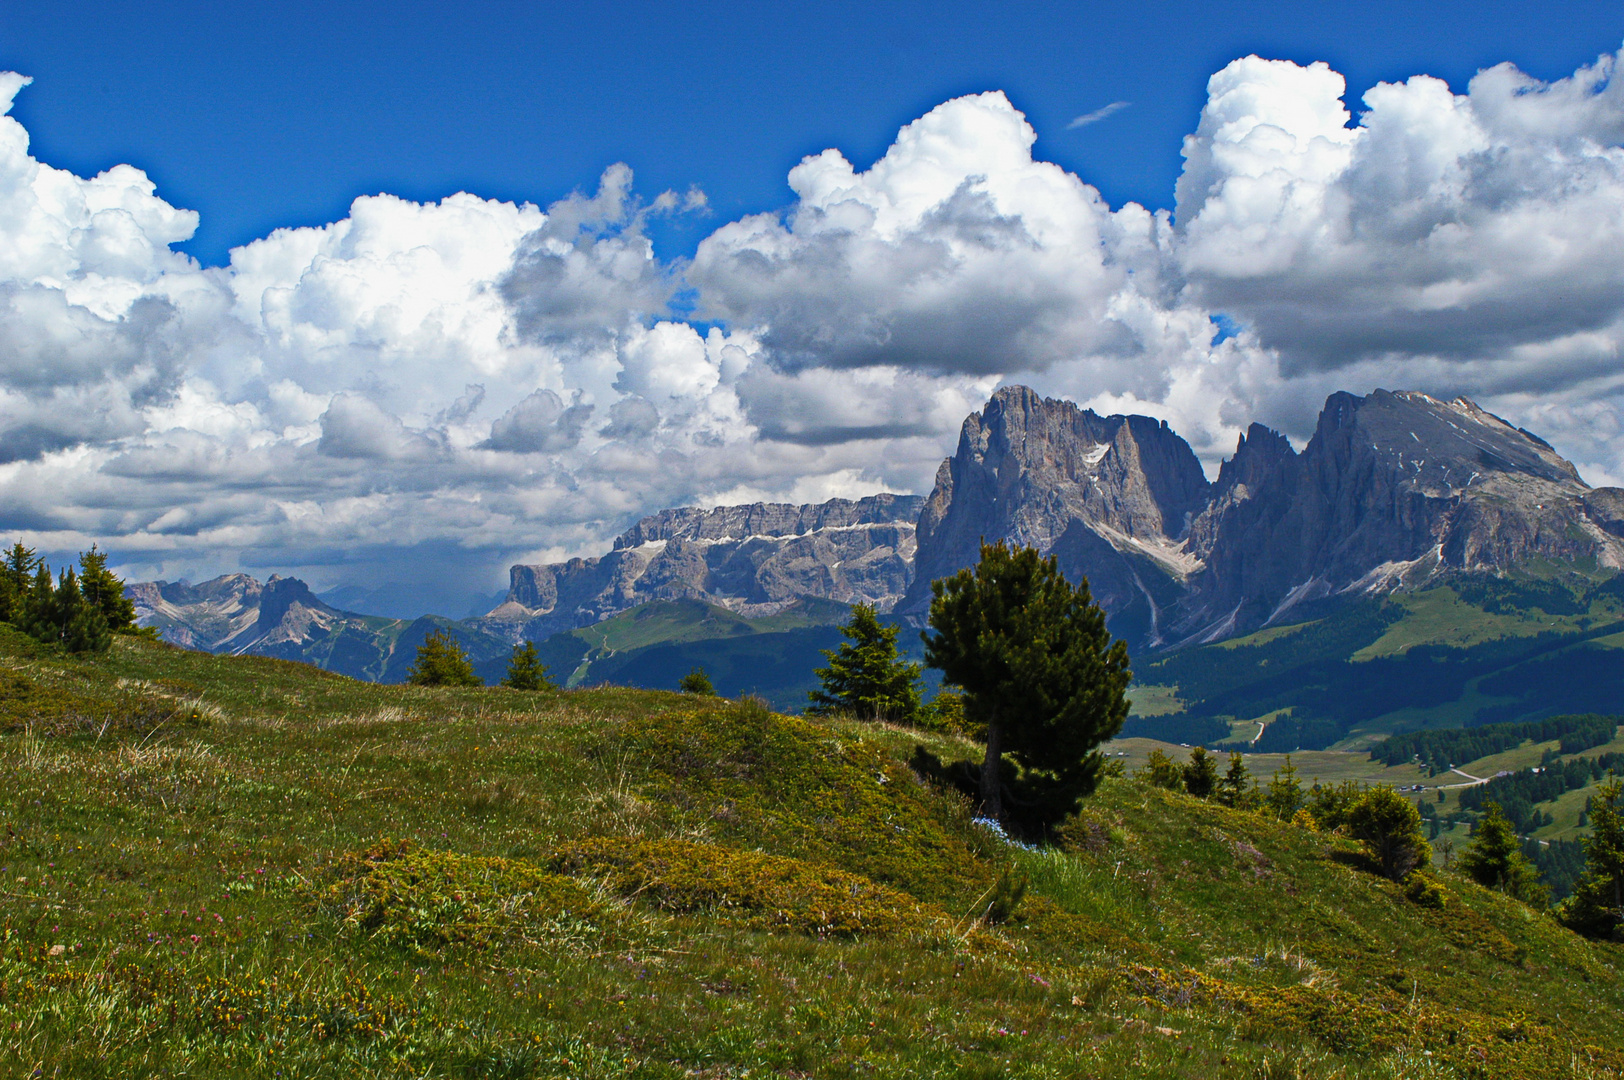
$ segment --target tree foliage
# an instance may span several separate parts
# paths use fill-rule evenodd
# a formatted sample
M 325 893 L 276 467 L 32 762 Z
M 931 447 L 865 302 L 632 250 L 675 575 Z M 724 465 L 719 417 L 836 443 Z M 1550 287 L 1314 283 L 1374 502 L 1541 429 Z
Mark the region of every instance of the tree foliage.
M 1549 890 L 1540 883 L 1538 871 L 1523 853 L 1521 843 L 1512 824 L 1503 813 L 1497 802 L 1486 803 L 1472 842 L 1459 857 L 1459 868 L 1481 885 L 1499 890 L 1515 898 L 1542 908 L 1549 902 Z
M 521 645 L 514 645 L 506 674 L 500 685 L 519 690 L 530 691 L 552 690 L 557 688 L 547 676 L 547 666 L 540 662 L 534 642 L 527 640 Z
M 90 551 L 81 553 L 79 581 L 81 593 L 85 601 L 100 611 L 109 630 L 116 633 L 132 631 L 135 627 L 135 606 L 133 601 L 124 594 L 124 582 L 107 568 L 107 557 L 94 543 Z
M 1158 747 L 1150 751 L 1145 767 L 1139 775 L 1153 786 L 1174 791 L 1185 791 L 1184 772 L 1175 760 Z
M 696 666 L 687 675 L 683 676 L 679 683 L 679 692 L 700 696 L 716 696 L 712 682 L 703 667 Z
M 1249 772 L 1240 753 L 1232 751 L 1229 757 L 1229 765 L 1220 783 L 1219 798 L 1224 804 L 1233 807 L 1242 806 L 1250 794 L 1252 784 Z
M 823 650 L 829 666 L 815 670 L 822 686 L 808 694 L 810 703 L 807 712 L 816 715 L 843 713 L 862 719 L 883 720 L 901 723 L 915 723 L 921 708 L 920 665 L 899 660 L 896 642 L 901 627 L 881 625 L 874 606 L 859 603 L 853 607 L 851 620 L 839 629 L 848 640 L 836 650 Z
M 1380 785 L 1368 789 L 1347 812 L 1347 824 L 1351 835 L 1364 844 L 1384 875 L 1394 881 L 1402 881 L 1415 869 L 1430 861 L 1431 849 L 1420 830 L 1421 817 L 1414 804 L 1389 786 Z
M 40 641 L 78 653 L 104 652 L 110 647 L 112 631 L 136 633 L 134 605 L 124 594 L 124 582 L 106 568 L 106 555 L 95 546 L 81 555 L 80 572 L 65 567 L 53 583 L 50 568 L 35 552 L 18 541 L 0 557 L 0 618 Z
M 1125 693 L 1131 675 L 1126 645 L 1112 640 L 1085 580 L 1074 587 L 1060 573 L 1056 561 L 1028 548 L 1013 551 L 1001 542 L 982 545 L 979 564 L 932 583 L 931 632 L 925 635 L 927 663 L 943 672 L 945 681 L 963 689 L 969 720 L 985 725 L 987 746 L 981 774 L 980 793 L 983 813 L 1028 831 L 1041 832 L 1064 818 L 1097 784 L 1103 760 L 1096 747 L 1119 731 L 1129 709 Z
M 1265 804 L 1273 815 L 1283 821 L 1290 821 L 1304 804 L 1303 790 L 1297 775 L 1297 770 L 1288 753 L 1285 758 L 1284 763 L 1273 775 L 1265 796 Z
M 484 683 L 474 671 L 469 658 L 449 630 L 442 629 L 431 632 L 417 651 L 416 661 L 408 671 L 408 683 L 421 686 L 480 686 Z
M 1586 863 L 1570 897 L 1559 910 L 1560 919 L 1572 929 L 1592 937 L 1624 939 L 1624 808 L 1619 807 L 1623 786 L 1615 776 L 1600 786 L 1590 805 L 1591 835 L 1584 840 Z
M 1216 760 L 1205 748 L 1197 746 L 1191 751 L 1189 763 L 1183 767 L 1182 772 L 1185 790 L 1190 794 L 1202 798 L 1211 798 L 1217 789 L 1219 780 Z
M 39 560 L 36 552 L 17 541 L 5 554 L 0 567 L 0 620 L 20 625 L 26 609 L 27 599 Z

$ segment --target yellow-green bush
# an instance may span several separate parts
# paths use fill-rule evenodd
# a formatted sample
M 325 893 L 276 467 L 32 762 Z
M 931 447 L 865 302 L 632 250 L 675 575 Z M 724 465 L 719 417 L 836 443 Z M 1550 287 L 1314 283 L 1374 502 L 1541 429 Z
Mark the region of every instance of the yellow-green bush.
M 347 930 L 374 941 L 424 950 L 455 944 L 483 947 L 499 940 L 516 938 L 533 944 L 595 936 L 599 931 L 602 907 L 574 881 L 519 860 L 472 856 L 417 847 L 409 842 L 381 840 L 363 853 L 346 853 L 335 860 L 327 882 L 316 891 L 315 901 Z
M 620 895 L 640 898 L 667 912 L 709 914 L 733 923 L 761 929 L 785 929 L 814 936 L 867 937 L 945 931 L 945 917 L 922 906 L 907 895 L 858 875 L 789 858 L 675 839 L 630 841 L 597 838 L 562 847 L 549 863 L 555 871 L 601 880 Z
M 738 703 L 722 702 L 641 717 L 625 724 L 613 753 L 629 752 L 648 772 L 648 780 L 659 803 L 702 818 L 707 830 L 742 844 L 767 848 L 811 862 L 845 868 L 923 899 L 952 906 L 987 889 L 995 876 L 991 868 L 975 859 L 964 840 L 969 813 L 954 798 L 931 789 L 875 741 L 843 737 L 829 727 L 772 712 L 749 700 Z

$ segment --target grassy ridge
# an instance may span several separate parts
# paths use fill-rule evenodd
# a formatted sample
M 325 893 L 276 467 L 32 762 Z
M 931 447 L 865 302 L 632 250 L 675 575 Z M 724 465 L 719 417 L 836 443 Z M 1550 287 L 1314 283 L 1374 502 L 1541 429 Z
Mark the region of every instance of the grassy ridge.
M 91 662 L 41 655 L 0 630 L 0 669 L 41 692 L 0 701 L 0 948 L 0 1074 L 47 1075 L 608 1077 L 763 1076 L 1624 1076 L 1619 946 L 1586 942 L 1506 899 L 1450 877 L 1443 909 L 1422 908 L 1370 872 L 1349 842 L 1118 780 L 1108 781 L 1056 850 L 1023 850 L 973 822 L 962 801 L 921 785 L 904 765 L 916 733 L 844 723 L 816 725 L 743 704 L 608 688 L 540 695 L 365 685 L 278 660 L 214 657 L 121 639 L 111 657 Z M 1014 865 L 1032 884 L 1014 919 L 996 926 L 979 919 L 994 883 Z M 116 725 L 48 700 L 55 691 L 143 711 Z M 972 755 L 975 746 L 934 739 L 936 753 Z

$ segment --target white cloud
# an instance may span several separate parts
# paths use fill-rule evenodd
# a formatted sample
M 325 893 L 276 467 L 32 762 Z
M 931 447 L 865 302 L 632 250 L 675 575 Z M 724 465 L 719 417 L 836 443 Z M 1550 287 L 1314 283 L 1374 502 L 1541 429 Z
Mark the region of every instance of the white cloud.
M 21 124 L 0 115 L 0 517 L 50 549 L 110 545 L 135 573 L 175 576 L 241 567 L 306 573 L 317 585 L 449 576 L 486 589 L 511 557 L 591 551 L 638 514 L 680 503 L 927 489 L 964 416 L 1001 382 L 1018 381 L 1101 408 L 1164 417 L 1214 464 L 1253 418 L 1305 437 L 1327 392 L 1384 386 L 1467 394 L 1549 438 L 1596 479 L 1624 477 L 1624 98 L 1612 56 L 1550 85 L 1503 66 L 1480 73 L 1463 95 L 1428 77 L 1374 87 L 1353 116 L 1334 70 L 1251 57 L 1214 74 L 1171 212 L 1109 206 L 1085 181 L 1031 155 L 1037 133 L 999 92 L 954 99 L 905 127 L 880 161 L 860 173 L 835 149 L 809 157 L 791 171 L 792 207 L 721 224 L 688 264 L 661 262 L 645 232 L 652 215 L 708 211 L 698 190 L 639 199 L 625 165 L 545 208 L 459 195 L 425 205 L 382 194 L 355 199 L 346 218 L 319 228 L 284 229 L 233 251 L 229 266 L 208 270 L 172 250 L 198 223 L 127 165 L 86 180 L 34 160 Z M 671 298 L 689 289 L 708 327 L 672 317 Z M 0 101 L 8 104 L 27 80 L 0 74 Z
M 1075 129 L 1091 125 L 1099 122 L 1130 106 L 1131 102 L 1123 101 L 1117 101 L 1076 117 L 1066 125 L 1068 130 Z

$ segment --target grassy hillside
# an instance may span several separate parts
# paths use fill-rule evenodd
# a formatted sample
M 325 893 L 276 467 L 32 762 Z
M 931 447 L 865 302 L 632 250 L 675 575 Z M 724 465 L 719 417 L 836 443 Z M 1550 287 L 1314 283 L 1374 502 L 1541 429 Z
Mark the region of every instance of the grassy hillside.
M 1253 744 L 1260 751 L 1365 747 L 1391 732 L 1534 719 L 1559 713 L 1612 712 L 1624 694 L 1624 578 L 1597 582 L 1571 575 L 1560 582 L 1465 578 L 1449 586 L 1364 601 L 1332 610 L 1317 619 L 1139 662 L 1134 696 L 1145 704 L 1128 725 L 1127 734 L 1176 742 Z
M 972 821 L 962 800 L 921 784 L 905 765 L 918 734 L 855 724 L 815 725 L 742 703 L 605 687 L 533 696 L 495 688 L 455 691 L 363 684 L 279 660 L 205 656 L 123 638 L 105 659 L 65 660 L 0 629 L 0 1074 L 77 1076 L 850 1077 L 1616 1077 L 1624 1074 L 1622 947 L 1584 941 L 1518 904 L 1445 874 L 1446 905 L 1423 908 L 1374 874 L 1349 842 L 1118 779 L 1108 781 L 1055 849 L 1022 849 Z M 1014 870 L 1032 883 L 1009 921 L 981 919 L 1001 877 Z M 974 756 L 976 746 L 930 738 L 935 753 Z

